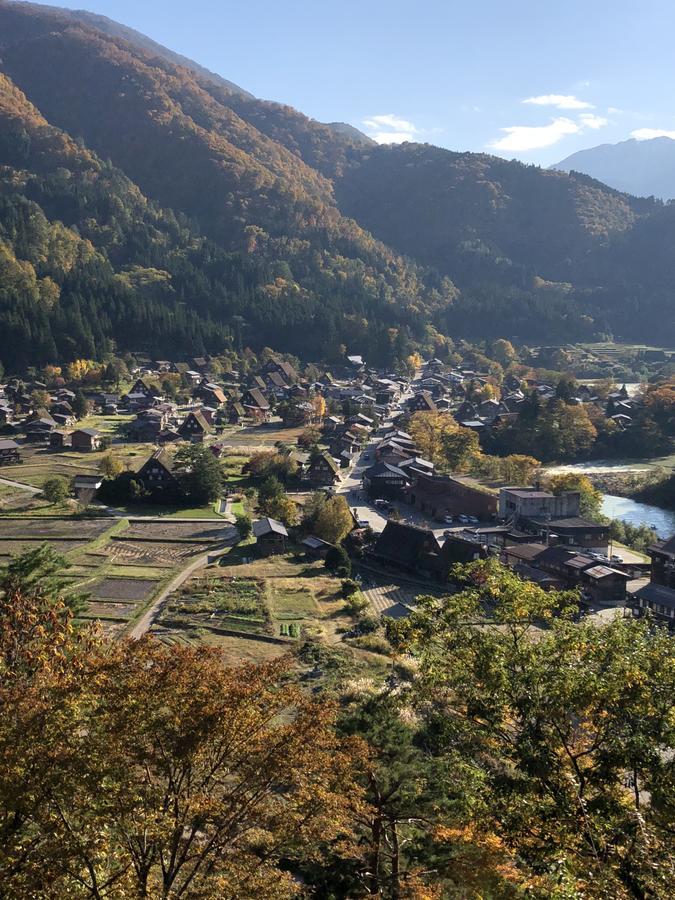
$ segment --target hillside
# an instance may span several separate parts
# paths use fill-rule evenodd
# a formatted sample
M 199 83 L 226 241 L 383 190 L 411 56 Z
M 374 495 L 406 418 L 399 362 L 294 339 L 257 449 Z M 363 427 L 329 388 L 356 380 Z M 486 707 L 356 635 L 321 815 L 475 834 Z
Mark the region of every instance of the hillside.
M 617 189 L 638 196 L 652 196 L 667 200 L 675 197 L 675 141 L 667 137 L 659 137 L 646 140 L 632 139 L 615 144 L 605 144 L 577 152 L 551 167 L 556 170 L 581 172 L 596 178 Z
M 331 183 L 283 145 L 264 134 L 219 100 L 225 89 L 196 79 L 190 72 L 133 49 L 125 43 L 29 7 L 1 3 L 0 18 L 3 68 L 13 91 L 40 114 L 42 123 L 79 139 L 70 143 L 73 160 L 65 160 L 68 172 L 77 169 L 74 146 L 95 160 L 108 159 L 139 195 L 155 204 L 167 220 L 181 219 L 181 241 L 175 235 L 161 252 L 155 244 L 138 254 L 136 243 L 126 238 L 125 230 L 136 228 L 135 215 L 125 213 L 120 242 L 127 250 L 116 253 L 115 262 L 121 270 L 140 265 L 166 273 L 154 279 L 153 298 L 159 310 L 167 294 L 180 297 L 188 315 L 195 315 L 216 335 L 231 334 L 233 315 L 245 319 L 234 329 L 255 347 L 271 344 L 301 353 L 334 357 L 343 343 L 393 364 L 391 325 L 400 327 L 396 352 L 402 353 L 411 339 L 424 337 L 425 323 L 433 308 L 455 297 L 454 286 L 416 270 L 339 213 L 333 200 Z M 6 177 L 21 184 L 42 176 L 33 153 L 25 161 L 17 158 L 26 138 L 27 105 L 7 103 L 4 115 L 14 137 L 5 141 Z M 68 178 L 61 198 L 44 214 L 80 230 L 99 215 L 98 208 L 87 208 L 76 185 Z M 203 337 L 184 334 L 185 351 L 205 346 Z M 108 262 L 111 250 L 97 234 L 92 244 Z M 63 155 L 47 160 L 52 168 L 64 167 Z M 190 285 L 177 278 L 189 262 Z M 328 142 L 332 131 L 321 125 L 321 133 Z M 236 270 L 234 290 L 228 275 Z
M 675 342 L 670 290 L 675 221 L 661 203 L 626 196 L 584 175 L 547 171 L 481 154 L 455 153 L 428 145 L 377 146 L 349 126 L 320 124 L 287 106 L 258 99 L 181 58 L 117 24 L 83 14 L 0 0 L 0 177 L 2 185 L 0 303 L 0 359 L 7 367 L 105 353 L 111 346 L 164 354 L 217 352 L 228 346 L 275 347 L 312 359 L 340 360 L 345 348 L 392 367 L 418 345 L 426 353 L 435 351 L 438 331 L 453 337 L 508 337 L 537 344 L 615 336 Z M 44 249 L 47 231 L 78 250 L 66 268 Z M 41 221 L 39 236 L 29 224 Z

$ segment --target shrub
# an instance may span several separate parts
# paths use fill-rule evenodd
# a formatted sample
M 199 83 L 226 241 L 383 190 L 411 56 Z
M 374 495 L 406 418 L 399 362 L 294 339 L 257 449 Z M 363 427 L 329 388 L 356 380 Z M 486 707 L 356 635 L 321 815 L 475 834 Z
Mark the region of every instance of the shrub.
M 42 495 L 46 500 L 55 505 L 63 503 L 70 495 L 70 487 L 67 480 L 60 476 L 55 476 L 45 481 L 42 491 Z
M 351 575 L 351 562 L 347 553 L 341 546 L 330 548 L 326 556 L 325 563 L 326 569 L 340 576 L 347 578 Z

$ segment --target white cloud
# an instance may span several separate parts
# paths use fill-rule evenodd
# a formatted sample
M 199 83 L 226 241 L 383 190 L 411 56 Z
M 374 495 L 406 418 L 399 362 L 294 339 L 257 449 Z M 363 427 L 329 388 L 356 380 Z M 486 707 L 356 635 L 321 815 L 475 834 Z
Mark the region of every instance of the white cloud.
M 643 128 L 632 131 L 630 136 L 638 141 L 647 140 L 659 137 L 666 137 L 675 140 L 675 130 L 671 130 L 647 128 Z
M 549 94 L 547 95 L 540 95 L 531 97 L 523 100 L 522 103 L 531 105 L 542 106 L 552 106 L 562 110 L 571 110 L 590 109 L 594 108 L 593 104 L 580 100 L 572 95 Z
M 612 115 L 618 115 L 623 113 L 623 110 L 619 108 L 611 106 L 607 108 L 607 114 Z
M 373 116 L 363 121 L 363 125 L 368 129 L 366 134 L 378 143 L 402 143 L 406 141 L 412 141 L 419 130 L 413 123 L 393 114 Z
M 552 120 L 549 125 L 539 126 L 513 126 L 501 129 L 505 136 L 492 142 L 489 146 L 494 149 L 515 152 L 524 152 L 552 146 L 566 136 L 579 133 L 582 129 L 581 125 L 566 117 L 559 117 Z
M 585 113 L 580 115 L 580 121 L 583 127 L 596 130 L 605 126 L 608 124 L 608 119 L 591 113 Z

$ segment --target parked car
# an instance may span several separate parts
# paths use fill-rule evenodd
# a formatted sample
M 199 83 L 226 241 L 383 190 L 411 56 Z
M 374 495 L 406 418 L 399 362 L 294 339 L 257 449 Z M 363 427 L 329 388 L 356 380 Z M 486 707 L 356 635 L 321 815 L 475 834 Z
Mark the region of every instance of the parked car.
M 448 515 L 447 515 L 443 517 L 443 523 L 446 524 L 450 525 L 454 523 L 454 520 L 452 516 Z
M 614 563 L 620 564 L 624 563 L 624 558 L 619 555 L 615 554 L 611 556 L 611 562 Z
M 464 515 L 458 515 L 458 520 L 460 524 L 469 524 L 470 520 L 468 516 Z
M 479 524 L 479 520 L 477 517 L 473 516 L 468 516 L 469 523 L 473 525 L 477 525 Z
M 382 499 L 376 499 L 374 502 L 374 506 L 378 509 L 387 509 L 389 508 L 389 504 L 386 500 Z

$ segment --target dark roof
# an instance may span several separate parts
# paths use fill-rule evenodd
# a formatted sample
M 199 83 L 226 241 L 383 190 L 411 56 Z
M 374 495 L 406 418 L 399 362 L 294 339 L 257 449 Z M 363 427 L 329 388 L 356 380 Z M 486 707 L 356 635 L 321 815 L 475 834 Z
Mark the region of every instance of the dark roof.
M 439 551 L 440 546 L 433 532 L 428 529 L 397 522 L 388 521 L 376 544 L 374 551 L 375 555 L 383 559 L 405 566 L 415 566 L 426 553 Z
M 674 536 L 662 542 L 648 548 L 649 550 L 659 554 L 663 554 L 673 556 L 675 556 L 675 536 Z
M 572 569 L 579 571 L 593 567 L 597 562 L 590 557 L 580 554 L 572 557 L 564 562 L 565 565 Z
M 532 561 L 540 556 L 546 548 L 542 544 L 527 543 L 504 547 L 504 552 L 511 556 L 519 559 Z
M 325 548 L 329 548 L 334 546 L 334 545 L 324 540 L 312 535 L 310 535 L 303 539 L 301 543 L 302 545 L 314 550 Z
M 606 531 L 608 526 L 590 521 L 581 517 L 570 517 L 547 520 L 538 520 L 533 518 L 532 521 L 540 521 L 541 524 L 546 524 L 553 528 L 581 528 L 590 531 L 594 530 L 599 531 Z
M 259 389 L 255 387 L 253 387 L 248 390 L 247 395 L 252 400 L 254 405 L 261 409 L 268 409 L 269 405 L 268 401 Z M 248 406 L 252 404 L 244 404 Z
M 388 463 L 380 462 L 366 469 L 364 473 L 364 477 L 370 480 L 377 479 L 385 479 L 395 477 L 410 481 L 410 476 L 399 468 Z
M 671 608 L 675 608 L 675 589 L 651 583 L 639 589 L 633 596 L 641 600 L 665 606 Z
M 253 533 L 257 539 L 258 538 L 270 534 L 277 534 L 283 536 L 288 537 L 288 533 L 286 527 L 280 522 L 271 518 L 267 517 L 259 520 L 253 523 L 252 528 Z
M 320 461 L 322 460 L 330 467 L 334 474 L 339 475 L 339 467 L 331 455 L 327 451 L 323 451 L 320 455 L 312 461 L 310 465 L 310 469 Z
M 0 440 L 0 450 L 19 449 L 19 445 L 14 441 L 9 439 Z
M 73 434 L 83 434 L 87 435 L 91 437 L 96 437 L 100 434 L 96 429 L 92 428 L 81 428 L 74 431 Z
M 153 453 L 145 462 L 138 472 L 138 474 L 142 474 L 143 471 L 153 460 L 160 463 L 170 474 L 173 474 L 174 466 L 174 462 L 173 458 L 164 448 L 160 448 Z

